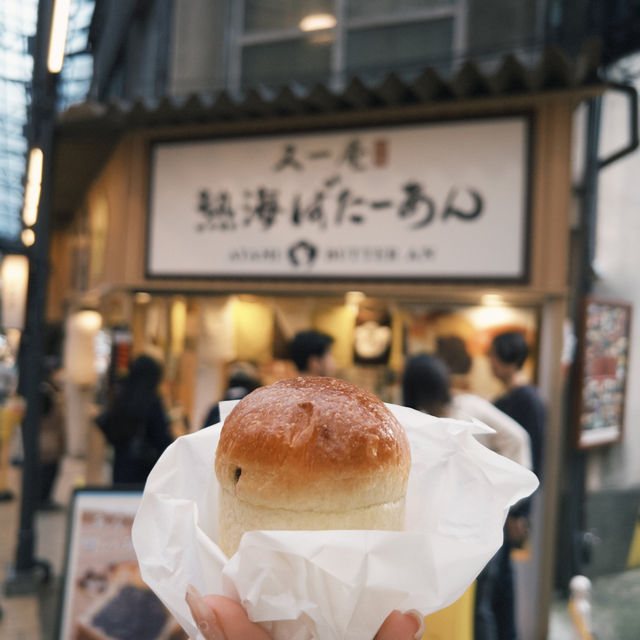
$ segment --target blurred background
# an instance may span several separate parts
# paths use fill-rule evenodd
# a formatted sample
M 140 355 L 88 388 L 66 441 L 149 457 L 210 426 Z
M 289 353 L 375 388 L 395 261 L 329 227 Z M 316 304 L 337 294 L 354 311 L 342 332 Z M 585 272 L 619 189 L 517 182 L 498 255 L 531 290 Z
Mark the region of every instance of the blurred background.
M 568 582 L 580 573 L 593 581 L 592 630 L 597 638 L 637 638 L 640 585 L 640 399 L 633 391 L 640 382 L 640 319 L 633 309 L 640 296 L 637 84 L 640 70 L 640 2 L 619 0 L 191 0 L 3 0 L 0 9 L 0 498 L 2 638 L 83 637 L 72 616 L 99 606 L 112 581 L 137 585 L 130 549 L 116 558 L 87 558 L 87 540 L 100 541 L 129 526 L 136 498 L 111 501 L 113 449 L 94 420 L 112 403 L 136 356 L 149 354 L 163 366 L 160 393 L 172 438 L 199 429 L 242 369 L 266 384 L 297 373 L 288 346 L 296 332 L 311 328 L 330 334 L 339 376 L 369 389 L 388 402 L 401 403 L 401 376 L 408 356 L 437 350 L 439 338 L 460 337 L 471 359 L 467 388 L 492 401 L 502 392 L 487 355 L 493 337 L 505 331 L 522 332 L 530 349 L 523 376 L 539 390 L 547 408 L 543 488 L 537 499 L 530 541 L 514 554 L 519 624 L 523 640 L 572 637 Z

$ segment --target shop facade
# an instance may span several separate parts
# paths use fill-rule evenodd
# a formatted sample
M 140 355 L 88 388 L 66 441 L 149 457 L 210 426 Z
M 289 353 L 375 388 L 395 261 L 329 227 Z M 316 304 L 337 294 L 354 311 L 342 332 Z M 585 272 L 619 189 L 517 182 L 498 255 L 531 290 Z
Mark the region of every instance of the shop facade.
M 517 89 L 526 72 L 507 63 L 491 79 L 469 65 L 448 85 L 428 74 L 412 86 L 393 78 L 372 90 L 355 81 L 339 94 L 324 87 L 301 96 L 284 91 L 274 100 L 252 97 L 234 102 L 224 93 L 211 105 L 195 99 L 180 105 L 161 104 L 154 108 L 69 110 L 60 124 L 59 170 L 73 170 L 74 131 L 103 131 L 103 162 L 75 208 L 61 217 L 52 235 L 48 318 L 66 323 L 88 308 L 98 311 L 115 353 L 153 353 L 165 363 L 167 403 L 186 430 L 199 428 L 209 406 L 221 397 L 230 364 L 240 359 L 255 362 L 265 383 L 293 374 L 286 345 L 296 330 L 312 327 L 331 333 L 340 375 L 374 391 L 387 401 L 399 402 L 399 379 L 406 355 L 434 349 L 439 336 L 461 336 L 472 359 L 472 390 L 491 398 L 500 390 L 491 376 L 485 352 L 493 334 L 506 329 L 524 330 L 535 350 L 528 372 L 548 404 L 545 476 L 532 544 L 518 560 L 518 582 L 528 601 L 520 613 L 527 638 L 545 638 L 553 578 L 560 463 L 565 438 L 563 332 L 569 301 L 572 123 L 577 105 L 603 90 L 588 67 L 550 56 L 539 64 L 536 92 Z M 79 451 L 101 456 L 87 408 L 78 433 Z M 93 397 L 101 375 L 119 365 L 113 358 L 77 386 Z M 502 92 L 488 89 L 502 77 Z

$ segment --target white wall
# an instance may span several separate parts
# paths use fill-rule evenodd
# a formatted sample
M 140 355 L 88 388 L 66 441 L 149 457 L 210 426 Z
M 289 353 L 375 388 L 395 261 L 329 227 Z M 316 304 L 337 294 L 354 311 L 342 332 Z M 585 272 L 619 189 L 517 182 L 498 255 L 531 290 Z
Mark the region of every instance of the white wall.
M 596 255 L 596 268 L 600 276 L 594 285 L 594 294 L 628 301 L 634 304 L 630 345 L 630 362 L 626 401 L 626 411 L 623 440 L 621 444 L 589 454 L 588 482 L 590 488 L 624 488 L 640 484 L 640 395 L 637 391 L 640 385 L 640 149 L 600 171 Z M 615 92 L 609 92 L 604 96 L 600 148 L 601 158 L 624 145 L 628 138 L 628 103 L 625 97 Z

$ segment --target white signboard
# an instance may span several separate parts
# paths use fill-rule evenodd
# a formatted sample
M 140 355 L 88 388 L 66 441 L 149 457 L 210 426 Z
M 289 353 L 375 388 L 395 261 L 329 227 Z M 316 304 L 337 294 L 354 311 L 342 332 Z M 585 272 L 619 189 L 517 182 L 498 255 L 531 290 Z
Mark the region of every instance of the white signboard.
M 524 281 L 527 276 L 527 227 L 529 158 L 529 120 L 525 117 L 505 118 L 274 136 L 154 144 L 151 159 L 151 182 L 147 265 L 149 277 L 216 277 L 428 280 L 433 279 L 474 279 Z

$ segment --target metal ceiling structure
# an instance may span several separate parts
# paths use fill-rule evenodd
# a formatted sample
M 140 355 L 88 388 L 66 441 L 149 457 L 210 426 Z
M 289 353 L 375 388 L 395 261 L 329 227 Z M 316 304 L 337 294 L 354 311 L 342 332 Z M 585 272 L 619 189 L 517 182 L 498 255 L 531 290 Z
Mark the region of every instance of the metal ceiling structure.
M 32 88 L 32 72 L 33 64 L 30 48 L 30 39 L 35 36 L 38 0 L 4 0 L 0 5 L 0 195 L 0 238 L 15 242 L 20 236 L 22 226 L 21 222 L 28 143 L 28 127 Z M 72 0 L 67 35 L 66 60 L 58 84 L 58 109 L 62 110 L 77 102 L 84 101 L 88 92 L 92 69 L 92 62 L 88 47 L 88 31 L 93 12 L 94 0 Z
M 35 34 L 37 0 L 6 0 L 0 4 L 0 195 L 0 237 L 14 240 L 19 237 L 21 229 L 20 219 L 23 199 L 23 182 L 27 144 L 25 133 L 28 116 L 28 106 L 30 99 L 30 84 L 32 69 L 32 61 L 28 51 L 28 39 Z
M 603 90 L 606 85 L 600 75 L 600 45 L 598 40 L 588 41 L 578 56 L 571 57 L 556 47 L 544 50 L 535 62 L 525 64 L 512 54 L 505 56 L 496 70 L 487 73 L 479 63 L 471 61 L 465 63 L 453 76 L 447 77 L 430 68 L 411 74 L 390 73 L 380 82 L 369 82 L 356 76 L 338 89 L 322 82 L 309 87 L 293 84 L 276 89 L 260 87 L 243 92 L 222 91 L 163 98 L 159 101 L 139 99 L 133 102 L 115 101 L 105 104 L 90 101 L 74 105 L 58 115 L 54 199 L 56 224 L 64 224 L 115 147 L 121 135 L 130 130 L 263 121 L 275 121 L 291 117 L 364 112 L 411 105 L 444 105 L 462 101 L 542 95 L 553 92 Z

